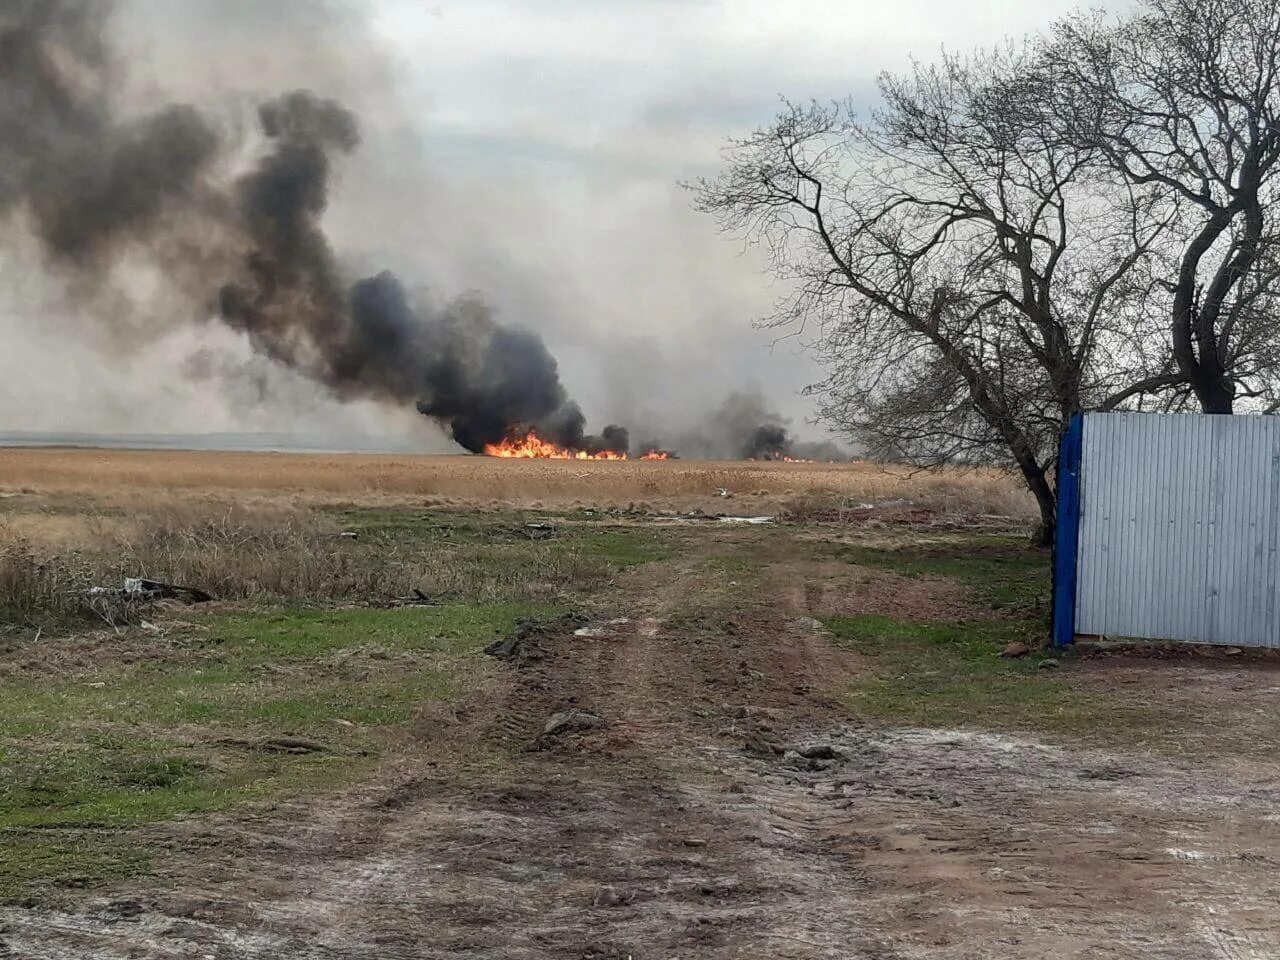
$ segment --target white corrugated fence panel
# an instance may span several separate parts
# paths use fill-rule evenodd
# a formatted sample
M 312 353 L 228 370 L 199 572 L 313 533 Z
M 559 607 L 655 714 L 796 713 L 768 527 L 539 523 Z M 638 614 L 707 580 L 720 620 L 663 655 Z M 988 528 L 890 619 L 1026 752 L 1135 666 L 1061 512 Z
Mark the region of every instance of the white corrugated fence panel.
M 1277 622 L 1277 504 L 1280 493 L 1280 419 L 1273 417 L 1111 413 L 1086 415 L 1083 425 L 1076 626 L 1078 633 L 1257 646 L 1280 646 L 1280 626 Z

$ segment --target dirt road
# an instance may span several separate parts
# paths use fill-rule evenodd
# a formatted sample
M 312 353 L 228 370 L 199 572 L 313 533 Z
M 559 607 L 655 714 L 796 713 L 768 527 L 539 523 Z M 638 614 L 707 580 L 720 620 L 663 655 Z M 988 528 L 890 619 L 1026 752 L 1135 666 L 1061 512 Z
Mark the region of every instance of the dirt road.
M 349 795 L 299 800 L 241 817 L 157 827 L 182 866 L 163 880 L 61 908 L 13 907 L 0 911 L 0 955 L 27 958 L 524 958 L 1132 958 L 1239 960 L 1280 956 L 1279 765 L 1265 752 L 1176 756 L 1066 746 L 992 732 L 914 729 L 859 723 L 838 699 L 841 681 L 865 669 L 858 656 L 829 643 L 796 581 L 804 572 L 792 558 L 757 577 L 711 585 L 693 572 L 705 556 L 684 556 L 636 568 L 619 587 L 617 610 L 582 630 L 567 622 L 538 639 L 454 717 L 426 719 L 378 784 Z M 1130 696 L 1229 700 L 1241 743 L 1269 728 L 1280 675 L 1253 663 L 1211 664 L 1115 660 L 1081 667 L 1082 680 Z M 498 765 L 480 759 L 479 743 L 503 743 L 507 759 Z M 546 733 L 549 718 L 572 711 L 571 729 Z M 700 602 L 720 613 L 690 616 Z

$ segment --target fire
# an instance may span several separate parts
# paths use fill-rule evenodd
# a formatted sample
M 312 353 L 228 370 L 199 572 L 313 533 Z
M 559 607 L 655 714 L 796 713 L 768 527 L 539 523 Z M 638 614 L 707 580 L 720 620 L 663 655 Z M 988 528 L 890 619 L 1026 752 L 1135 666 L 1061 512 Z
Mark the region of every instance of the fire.
M 760 460 L 767 462 L 804 463 L 815 463 L 816 461 L 811 459 L 797 458 L 778 453 L 770 453 L 759 458 L 753 457 L 747 458 L 749 462 L 756 462 Z
M 529 431 L 525 435 L 513 437 L 496 444 L 487 444 L 484 449 L 485 455 L 502 458 L 573 459 L 582 460 L 628 460 L 627 454 L 607 450 L 594 453 L 584 450 L 577 450 L 561 446 L 541 438 L 534 431 Z M 665 460 L 671 456 L 667 451 L 649 451 L 639 458 L 643 460 Z
M 594 454 L 581 450 L 573 450 L 542 439 L 535 432 L 531 431 L 524 436 L 506 439 L 500 443 L 486 445 L 484 451 L 486 455 L 505 458 L 593 459 L 602 460 L 613 460 L 626 459 L 626 455 L 607 450 Z

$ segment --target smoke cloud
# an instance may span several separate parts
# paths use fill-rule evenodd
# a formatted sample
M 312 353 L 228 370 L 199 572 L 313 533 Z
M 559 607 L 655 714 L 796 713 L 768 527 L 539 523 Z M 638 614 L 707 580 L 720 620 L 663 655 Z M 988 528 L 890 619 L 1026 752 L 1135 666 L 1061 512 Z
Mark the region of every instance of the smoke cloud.
M 663 440 L 648 441 L 644 446 L 653 449 L 670 448 L 687 457 L 714 459 L 779 460 L 785 459 L 834 461 L 848 460 L 850 454 L 833 441 L 801 441 L 792 432 L 789 421 L 773 408 L 760 390 L 732 391 L 694 427 L 667 433 Z
M 789 454 L 792 441 L 787 425 L 780 414 L 770 409 L 763 394 L 758 391 L 738 391 L 731 393 L 696 426 L 675 436 L 671 441 L 683 455 L 721 459 L 778 459 Z
M 400 281 L 388 271 L 353 281 L 346 276 L 322 226 L 336 162 L 359 148 L 359 119 L 339 102 L 302 90 L 288 92 L 258 106 L 256 131 L 247 144 L 228 136 L 215 120 L 189 104 L 171 104 L 145 115 L 120 119 L 108 92 L 119 67 L 106 42 L 113 5 L 95 0 L 18 0 L 0 11 L 0 217 L 23 224 L 37 237 L 50 265 L 65 272 L 88 310 L 119 268 L 142 255 L 186 306 L 173 314 L 176 323 L 215 317 L 247 337 L 254 350 L 322 385 L 340 399 L 370 399 L 412 406 L 443 424 L 458 443 L 474 452 L 526 428 L 567 447 L 626 452 L 627 430 L 611 425 L 599 438 L 585 434 L 585 417 L 561 384 L 557 365 L 537 332 L 499 322 L 476 295 L 439 307 L 413 302 Z M 229 175 L 246 145 L 258 156 L 238 177 Z
M 337 177 L 362 149 L 362 122 L 347 102 L 351 86 L 316 74 L 340 99 L 301 89 L 257 97 L 247 110 L 242 96 L 215 99 L 220 86 L 202 79 L 198 63 L 182 89 L 200 103 L 123 102 L 130 59 L 113 48 L 113 29 L 122 11 L 110 0 L 10 0 L 0 6 L 0 219 L 10 235 L 35 240 L 48 273 L 61 280 L 78 316 L 97 325 L 76 330 L 88 341 L 95 332 L 127 349 L 142 335 L 219 323 L 263 358 L 249 365 L 200 352 L 172 366 L 192 383 L 219 382 L 239 407 L 277 402 L 270 365 L 289 371 L 288 384 L 304 378 L 342 402 L 391 405 L 431 417 L 465 449 L 479 451 L 527 428 L 560 445 L 598 454 L 669 448 L 688 456 L 769 458 L 799 453 L 786 421 L 757 394 L 738 393 L 682 431 L 652 415 L 644 434 L 662 438 L 632 447 L 627 428 L 612 423 L 595 436 L 586 432 L 586 418 L 563 384 L 558 364 L 537 331 L 501 320 L 478 293 L 441 301 L 388 271 L 355 267 L 331 242 L 324 223 Z M 588 347 L 597 356 L 616 345 L 619 357 L 605 372 L 615 391 L 613 414 L 630 418 L 655 394 L 656 344 L 624 346 L 613 332 Z M 288 23 L 290 30 L 349 31 L 336 6 L 319 0 L 287 4 L 281 1 L 266 19 Z M 496 268 L 508 300 L 547 325 L 535 292 Z M 368 118 L 380 100 L 356 96 Z M 684 409 L 701 409 L 706 398 L 689 396 Z

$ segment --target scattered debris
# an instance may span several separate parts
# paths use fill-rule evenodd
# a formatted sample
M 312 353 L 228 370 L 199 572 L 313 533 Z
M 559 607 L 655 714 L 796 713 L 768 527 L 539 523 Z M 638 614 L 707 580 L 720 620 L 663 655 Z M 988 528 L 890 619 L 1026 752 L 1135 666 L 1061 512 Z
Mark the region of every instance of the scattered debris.
M 1011 659 L 1024 657 L 1031 653 L 1031 649 L 1029 645 L 1020 641 L 1016 641 L 1007 645 L 1000 654 L 1001 658 Z
M 554 524 L 544 521 L 536 521 L 525 523 L 522 534 L 531 540 L 540 540 L 552 538 L 556 536 L 558 532 L 558 527 Z
M 756 525 L 767 524 L 774 524 L 775 518 L 771 516 L 737 516 L 723 515 L 716 518 L 721 522 Z
M 715 495 L 722 498 L 729 498 L 734 495 L 726 488 L 721 487 L 716 489 Z
M 581 732 L 599 728 L 607 725 L 607 721 L 602 717 L 590 711 L 574 708 L 569 710 L 556 713 L 549 718 L 544 727 L 543 736 L 548 737 L 555 737 L 566 733 Z
M 574 636 L 585 638 L 602 638 L 616 635 L 617 631 L 609 628 L 624 626 L 631 622 L 630 618 L 621 617 L 608 620 L 596 625 L 580 627 L 574 631 Z
M 601 639 L 618 637 L 620 633 L 627 632 L 619 629 L 628 627 L 635 622 L 634 634 L 641 636 L 650 637 L 657 635 L 660 622 L 657 618 L 643 618 L 637 622 L 628 617 L 618 617 L 601 622 L 594 625 L 586 626 L 574 630 L 574 636 L 589 639 Z
M 1060 666 L 1060 662 L 1054 658 L 1046 658 L 1037 665 L 1039 669 L 1049 670 L 1058 668 Z
M 488 655 L 501 660 L 525 660 L 542 659 L 543 653 L 537 641 L 535 630 L 536 621 L 520 620 L 517 624 L 515 630 L 506 637 L 495 641 L 485 647 L 484 652 Z
M 163 599 L 179 599 L 193 603 L 211 602 L 215 598 L 209 593 L 199 588 L 172 584 L 147 578 L 127 577 L 120 588 L 113 588 L 98 586 L 89 588 L 86 592 L 88 596 L 96 598 L 103 597 L 116 598 L 128 601 L 149 601 Z
M 407 596 L 394 598 L 386 604 L 389 607 L 395 608 L 409 606 L 425 606 L 436 605 L 438 601 L 424 593 L 421 589 L 414 588 L 411 594 Z
M 586 625 L 589 619 L 579 613 L 569 613 L 550 620 L 544 620 L 528 618 L 518 620 L 511 634 L 488 645 L 483 652 L 500 660 L 524 662 L 540 660 L 544 655 L 540 642 L 543 637 L 572 632 Z

